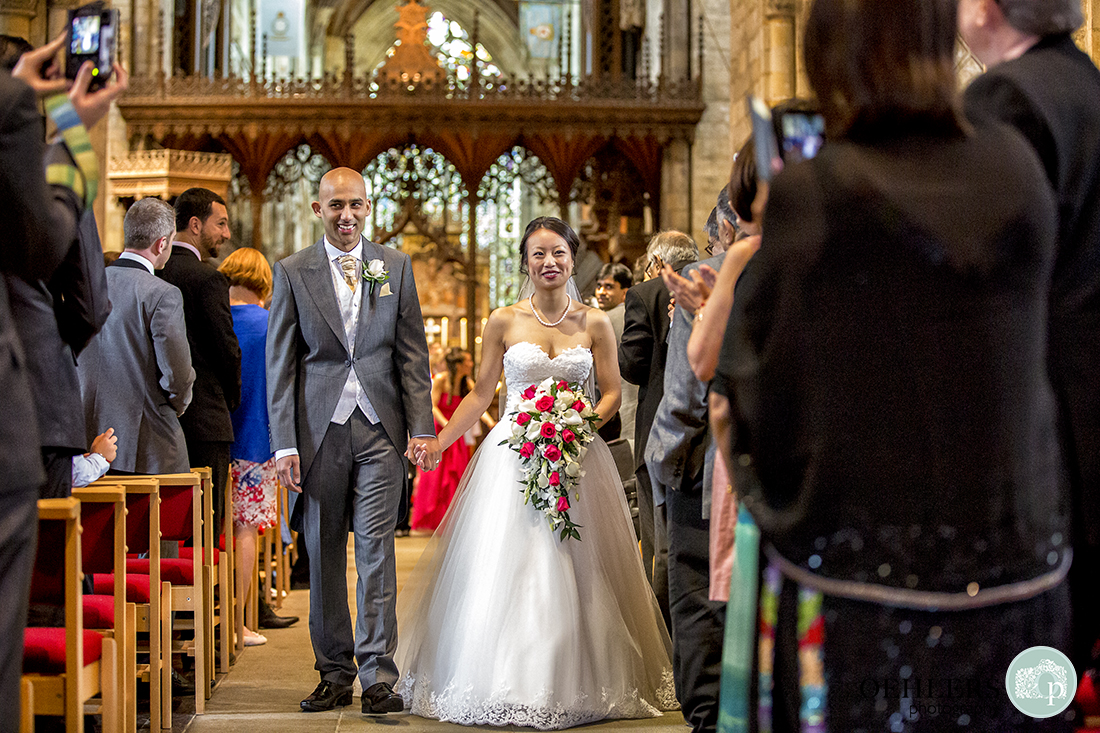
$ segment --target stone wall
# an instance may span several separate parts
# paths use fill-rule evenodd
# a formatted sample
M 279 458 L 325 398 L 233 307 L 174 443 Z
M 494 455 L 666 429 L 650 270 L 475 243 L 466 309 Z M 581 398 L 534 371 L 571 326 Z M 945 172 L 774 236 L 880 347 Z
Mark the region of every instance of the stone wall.
M 730 22 L 731 6 L 729 0 L 697 0 L 693 7 L 702 12 L 703 66 L 703 98 L 707 107 L 696 129 L 695 140 L 692 146 L 691 233 L 702 250 L 707 241 L 703 227 L 716 201 L 718 193 L 728 182 L 734 148 L 731 143 L 729 119 L 732 105 L 738 102 L 730 96 L 732 64 Z M 666 188 L 663 196 L 674 195 Z M 694 33 L 700 32 L 697 25 Z

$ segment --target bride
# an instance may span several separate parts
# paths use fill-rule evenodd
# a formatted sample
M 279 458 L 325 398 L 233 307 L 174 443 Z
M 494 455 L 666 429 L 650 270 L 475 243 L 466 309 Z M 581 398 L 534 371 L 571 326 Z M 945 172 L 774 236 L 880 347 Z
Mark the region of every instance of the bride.
M 466 396 L 438 437 L 443 449 L 461 437 L 489 406 L 503 369 L 509 399 L 498 423 L 471 461 L 450 508 L 397 601 L 400 630 L 396 663 L 404 673 L 398 688 L 415 715 L 468 725 L 517 725 L 552 731 L 604 719 L 653 717 L 676 707 L 670 661 L 671 643 L 643 569 L 620 480 L 610 450 L 598 437 L 590 444 L 570 518 L 580 526 L 581 540 L 559 538 L 540 511 L 524 503 L 519 455 L 500 442 L 511 434 L 510 416 L 524 389 L 547 378 L 585 384 L 594 365 L 602 395 L 595 407 L 603 421 L 614 415 L 621 400 L 616 341 L 608 316 L 571 298 L 567 290 L 580 240 L 561 219 L 543 217 L 529 223 L 520 246 L 521 266 L 535 288 L 530 298 L 492 312 L 483 331 L 481 370 L 474 390 Z

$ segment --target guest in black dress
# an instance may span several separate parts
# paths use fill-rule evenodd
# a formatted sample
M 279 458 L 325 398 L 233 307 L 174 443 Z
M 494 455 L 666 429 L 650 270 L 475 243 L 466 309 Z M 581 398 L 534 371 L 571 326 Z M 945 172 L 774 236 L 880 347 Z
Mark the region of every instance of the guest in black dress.
M 1035 722 L 1012 707 L 1003 687 L 1009 663 L 1023 650 L 1040 644 L 1068 651 L 1069 609 L 1065 577 L 1071 559 L 1066 495 L 1060 480 L 1054 397 L 1046 373 L 1046 304 L 1054 253 L 1056 211 L 1038 159 L 1020 135 L 1005 126 L 972 131 L 959 115 L 953 70 L 957 0 L 814 0 L 805 35 L 806 69 L 824 112 L 829 140 L 816 159 L 788 166 L 772 183 L 760 249 L 741 278 L 713 389 L 728 398 L 734 430 L 729 459 L 739 491 L 761 534 L 761 650 L 751 684 L 721 699 L 729 717 L 741 712 L 774 730 L 899 731 L 1069 729 L 1063 718 Z

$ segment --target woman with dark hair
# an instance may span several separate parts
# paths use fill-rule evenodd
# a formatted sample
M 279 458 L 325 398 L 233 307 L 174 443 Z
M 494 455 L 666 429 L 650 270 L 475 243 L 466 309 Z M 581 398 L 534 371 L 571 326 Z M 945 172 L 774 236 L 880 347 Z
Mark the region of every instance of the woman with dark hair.
M 457 440 L 443 454 L 434 471 L 421 471 L 413 499 L 411 525 L 414 530 L 435 530 L 446 512 L 470 457 L 470 449 L 465 440 Z M 469 353 L 459 348 L 451 348 L 444 357 L 445 369 L 433 378 L 432 389 L 433 412 L 437 434 L 450 420 L 463 397 L 469 392 L 473 361 Z
M 516 423 L 508 416 L 491 431 L 471 461 L 447 513 L 399 596 L 400 642 L 395 659 L 404 676 L 398 689 L 416 715 L 469 725 L 526 726 L 544 730 L 561 729 L 608 718 L 648 718 L 675 707 L 670 660 L 671 643 L 645 574 L 616 465 L 605 443 L 596 436 L 581 459 L 575 493 L 569 491 L 567 511 L 583 539 L 562 538 L 523 494 L 524 469 L 518 454 L 502 443 L 514 433 Z M 489 405 L 503 373 L 509 399 L 503 415 L 515 413 L 527 387 L 549 379 L 584 385 L 595 366 L 602 397 L 594 406 L 602 423 L 616 412 L 620 400 L 616 340 L 607 315 L 584 304 L 569 292 L 578 238 L 561 219 L 543 218 L 530 223 L 521 243 L 522 268 L 530 277 L 532 296 L 491 312 L 483 332 L 480 377 L 438 435 L 443 448 L 460 441 Z
M 1018 133 L 1000 126 L 972 132 L 959 115 L 954 64 L 957 0 L 814 0 L 805 30 L 805 68 L 823 111 L 829 141 L 814 160 L 788 165 L 772 182 L 760 248 L 742 275 L 712 389 L 712 405 L 720 401 L 734 429 L 724 447 L 742 503 L 728 617 L 720 730 L 824 731 L 1069 730 L 1061 716 L 1038 722 L 1017 711 L 1004 691 L 1005 677 L 1015 656 L 1034 645 L 1067 649 L 1070 614 L 1064 578 L 1070 562 L 1065 494 L 1060 482 L 1054 404 L 1045 366 L 1046 304 L 1053 256 L 1055 209 L 1037 158 Z

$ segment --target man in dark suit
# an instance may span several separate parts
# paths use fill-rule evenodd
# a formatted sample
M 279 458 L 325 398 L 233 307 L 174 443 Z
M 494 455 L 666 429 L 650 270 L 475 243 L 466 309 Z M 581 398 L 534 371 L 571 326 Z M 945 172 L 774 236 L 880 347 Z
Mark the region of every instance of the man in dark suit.
M 1048 361 L 1051 382 L 1059 401 L 1062 448 L 1068 471 L 1073 506 L 1074 556 L 1069 578 L 1074 617 L 1074 662 L 1079 672 L 1096 666 L 1094 648 L 1100 640 L 1100 509 L 1100 339 L 1100 126 L 1100 71 L 1074 43 L 1070 34 L 1083 23 L 1079 0 L 961 0 L 959 8 L 959 30 L 976 56 L 988 67 L 988 72 L 974 81 L 965 93 L 966 114 L 978 124 L 989 120 L 1009 123 L 1024 134 L 1038 154 L 1057 198 L 1060 221 L 1049 308 Z
M 23 343 L 35 345 L 26 352 L 30 383 L 39 425 L 42 455 L 47 479 L 40 492 L 41 498 L 59 498 L 71 495 L 73 456 L 87 452 L 89 443 L 81 416 L 81 394 L 75 361 L 93 335 L 102 327 L 110 311 L 102 251 L 94 216 L 89 209 L 81 218 L 78 233 L 59 268 L 48 281 L 8 277 L 9 296 L 17 330 Z
M 619 349 L 620 377 L 639 386 L 634 439 L 635 472 L 638 484 L 639 523 L 643 562 L 666 621 L 670 623 L 667 580 L 667 545 L 662 518 L 655 513 L 655 492 L 645 462 L 645 450 L 653 419 L 664 392 L 664 373 L 670 322 L 669 313 L 670 294 L 659 273 L 666 263 L 678 271 L 698 258 L 698 250 L 691 238 L 680 232 L 669 231 L 656 234 L 647 248 L 647 280 L 630 288 L 626 293 L 624 327 Z
M 226 277 L 202 258 L 218 256 L 221 247 L 230 237 L 228 216 L 224 200 L 214 192 L 201 188 L 191 188 L 179 195 L 175 201 L 176 231 L 169 258 L 159 276 L 182 292 L 192 363 L 196 373 L 192 403 L 181 419 L 191 466 L 210 466 L 213 476 L 215 534 L 222 526 L 224 495 L 228 480 L 231 444 L 234 437 L 230 414 L 240 403 L 241 377 L 241 353 L 233 327 Z
M 41 71 L 64 45 L 64 35 L 40 49 L 26 53 L 11 75 L 0 71 L 0 197 L 5 207 L 4 226 L 0 228 L 0 273 L 30 281 L 47 280 L 54 274 L 74 240 L 79 219 L 94 199 L 98 176 L 87 132 L 108 110 L 111 102 L 126 86 L 126 73 L 118 69 L 117 81 L 90 95 L 91 66 L 81 68 L 69 97 L 64 96 L 66 82 L 43 79 Z M 5 276 L 0 278 L 0 393 L 4 397 L 0 416 L 0 474 L 3 478 L 0 496 L 0 597 L 6 599 L 0 605 L 0 720 L 13 721 L 19 718 L 19 689 L 30 577 L 36 545 L 38 491 L 45 479 L 40 450 L 39 435 L 23 349 L 12 320 Z M 35 97 L 42 97 L 63 141 L 57 144 L 55 164 L 43 175 L 46 151 Z
M 78 368 L 82 391 L 87 439 L 114 427 L 118 436 L 117 453 L 111 467 L 118 472 L 142 474 L 187 472 L 191 467 L 179 418 L 191 402 L 195 377 L 187 337 L 182 296 L 179 289 L 154 275 L 169 258 L 175 218 L 171 206 L 156 198 L 145 198 L 130 206 L 124 221 L 124 252 L 106 271 L 113 309 L 100 333 L 93 338 L 81 358 Z
M 403 699 L 392 690 L 399 677 L 393 657 L 397 645 L 395 531 L 398 506 L 405 479 L 407 450 L 426 450 L 427 468 L 437 465 L 440 453 L 434 430 L 427 342 L 409 255 L 368 241 L 361 234 L 370 208 L 362 175 L 350 169 L 337 167 L 323 176 L 313 212 L 324 221 L 325 236 L 314 245 L 275 264 L 267 347 L 267 378 L 271 435 L 280 482 L 301 495 L 296 503 L 292 523 L 300 522 L 310 558 L 310 633 L 321 683 L 300 705 L 304 712 L 324 711 L 350 704 L 354 679 L 361 680 L 363 713 L 374 714 L 402 711 Z M 347 600 L 346 555 L 349 528 L 354 534 L 357 573 L 357 621 L 353 637 Z

